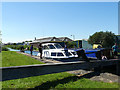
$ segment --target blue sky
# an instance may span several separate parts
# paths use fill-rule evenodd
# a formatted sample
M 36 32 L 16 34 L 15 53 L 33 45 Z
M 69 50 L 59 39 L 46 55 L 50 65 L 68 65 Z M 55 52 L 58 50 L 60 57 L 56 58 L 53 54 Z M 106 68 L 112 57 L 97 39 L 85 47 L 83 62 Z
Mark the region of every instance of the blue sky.
M 116 2 L 55 2 L 15 2 L 5 2 L 3 3 L 2 4 L 2 41 L 3 43 L 12 42 L 18 42 L 28 40 L 34 40 L 35 36 L 36 38 L 45 37 L 54 37 L 52 36 L 59 37 L 68 37 L 72 39 L 74 38 L 70 35 L 75 35 L 75 39 L 88 39 L 90 35 L 94 34 L 95 32 L 104 31 L 111 31 L 116 34 L 118 34 L 118 3 Z

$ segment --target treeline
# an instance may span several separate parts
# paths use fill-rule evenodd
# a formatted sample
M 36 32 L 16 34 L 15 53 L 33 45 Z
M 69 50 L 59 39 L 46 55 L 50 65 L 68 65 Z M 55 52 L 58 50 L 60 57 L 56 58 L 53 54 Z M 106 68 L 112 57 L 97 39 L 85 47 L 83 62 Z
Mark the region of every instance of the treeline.
M 29 47 L 29 50 L 31 45 L 5 45 L 7 47 L 13 49 L 20 50 L 22 46 L 23 46 L 24 49 L 28 49 Z M 65 43 L 67 46 L 67 48 L 75 48 L 76 47 L 76 43 L 74 42 L 65 42 Z M 38 50 L 38 48 L 34 46 L 33 47 L 34 50 Z
M 6 45 L 6 47 L 13 49 L 20 50 L 22 46 L 24 49 L 28 49 L 29 50 L 31 45 Z M 34 50 L 38 50 L 38 48 L 37 47 L 33 47 Z

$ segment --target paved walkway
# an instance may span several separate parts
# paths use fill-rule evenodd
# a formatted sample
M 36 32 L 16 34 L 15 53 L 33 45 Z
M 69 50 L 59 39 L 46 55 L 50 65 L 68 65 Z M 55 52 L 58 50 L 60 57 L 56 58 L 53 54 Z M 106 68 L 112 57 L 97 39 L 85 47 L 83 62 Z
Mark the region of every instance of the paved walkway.
M 39 56 L 33 56 L 32 54 L 32 56 L 29 54 L 21 52 L 16 52 L 22 54 L 23 54 L 27 56 L 30 56 L 31 57 L 44 63 L 60 63 L 62 61 L 58 61 L 51 59 L 43 59 L 45 58 L 41 59 L 40 58 Z

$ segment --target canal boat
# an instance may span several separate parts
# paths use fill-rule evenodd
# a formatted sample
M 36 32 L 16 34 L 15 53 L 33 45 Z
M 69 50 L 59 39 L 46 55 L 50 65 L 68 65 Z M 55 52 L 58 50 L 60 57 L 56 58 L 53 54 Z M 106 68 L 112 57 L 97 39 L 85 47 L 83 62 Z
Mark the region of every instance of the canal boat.
M 46 44 L 42 44 L 43 49 L 42 52 L 42 57 L 45 58 L 59 59 L 64 59 L 75 58 L 79 56 L 77 54 L 76 51 L 70 49 L 64 48 L 59 44 L 57 43 L 44 43 Z M 40 56 L 40 54 L 39 52 L 37 56 Z

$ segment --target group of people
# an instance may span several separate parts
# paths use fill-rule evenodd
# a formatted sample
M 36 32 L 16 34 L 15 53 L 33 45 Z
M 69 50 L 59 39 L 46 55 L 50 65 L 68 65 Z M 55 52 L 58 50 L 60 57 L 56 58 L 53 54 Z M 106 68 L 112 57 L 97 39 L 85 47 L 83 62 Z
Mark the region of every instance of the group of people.
M 42 45 L 41 42 L 38 46 L 38 48 L 40 55 L 40 59 L 42 59 Z M 33 49 L 33 45 L 32 44 L 30 48 L 31 56 L 32 56 Z

